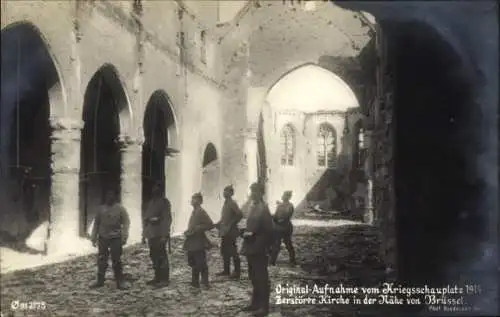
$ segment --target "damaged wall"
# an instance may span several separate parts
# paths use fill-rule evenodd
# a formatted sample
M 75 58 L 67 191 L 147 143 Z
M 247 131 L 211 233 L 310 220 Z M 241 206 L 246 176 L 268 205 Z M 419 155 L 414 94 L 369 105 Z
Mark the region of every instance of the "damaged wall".
M 142 125 L 145 106 L 153 92 L 160 90 L 167 94 L 175 119 L 175 127 L 170 128 L 170 146 L 180 150 L 180 155 L 174 158 L 166 158 L 169 197 L 172 203 L 174 218 L 173 232 L 178 232 L 184 229 L 190 211 L 189 198 L 192 193 L 201 190 L 203 152 L 207 143 L 212 142 L 222 153 L 220 122 L 221 114 L 219 101 L 224 90 L 217 78 L 218 61 L 216 49 L 217 43 L 211 30 L 216 22 L 216 11 L 212 17 L 203 16 L 212 22 L 209 26 L 196 18 L 189 8 L 175 1 L 159 2 L 144 1 L 138 6 L 129 1 L 55 1 L 49 2 L 17 1 L 4 1 L 2 5 L 2 29 L 16 22 L 27 20 L 39 29 L 53 57 L 60 76 L 63 97 L 57 103 L 51 102 L 51 115 L 53 123 L 62 129 L 75 129 L 75 140 L 61 147 L 61 159 L 73 170 L 79 170 L 79 136 L 81 129 L 77 123 L 81 123 L 83 98 L 89 80 L 102 65 L 109 63 L 115 67 L 128 100 L 129 116 L 120 122 L 122 150 L 122 200 L 132 217 L 131 242 L 138 241 L 140 237 L 141 183 L 141 148 L 144 138 Z M 68 186 L 54 186 L 53 195 L 57 196 L 52 207 L 53 219 L 64 219 L 64 226 L 53 224 L 54 245 L 50 246 L 50 252 L 69 252 L 76 247 L 70 241 L 77 242 L 79 216 L 78 211 L 78 174 L 69 174 L 64 170 L 52 177 L 54 183 Z M 180 48 L 179 33 L 184 31 L 184 46 Z M 62 121 L 76 124 L 58 124 Z M 59 17 L 54 24 L 53 16 Z M 179 66 L 182 58 L 184 67 Z M 205 31 L 204 40 L 200 34 Z M 206 50 L 206 58 L 201 57 Z
M 351 12 L 326 3 L 317 3 L 315 10 L 304 11 L 300 6 L 292 7 L 277 1 L 259 1 L 248 6 L 246 15 L 238 18 L 235 24 L 226 26 L 227 30 L 221 38 L 220 50 L 221 60 L 225 61 L 223 74 L 228 90 L 235 93 L 234 101 L 228 101 L 232 106 L 233 114 L 227 113 L 233 120 L 229 122 L 225 119 L 227 131 L 233 134 L 244 126 L 244 137 L 235 139 L 226 136 L 230 151 L 223 153 L 227 159 L 223 167 L 225 175 L 238 175 L 236 195 L 241 203 L 245 201 L 249 184 L 257 180 L 258 153 L 257 148 L 257 136 L 260 114 L 263 113 L 264 131 L 274 130 L 270 120 L 272 116 L 272 106 L 265 106 L 268 91 L 282 76 L 301 66 L 315 64 L 336 74 L 353 90 L 360 104 L 364 102 L 362 91 L 363 76 L 360 71 L 360 65 L 356 59 L 361 49 L 369 42 L 368 29 Z M 273 162 L 267 162 L 268 187 L 272 187 L 272 176 L 276 169 Z M 268 200 L 273 206 L 275 200 L 279 198 L 281 187 L 269 192 Z M 266 147 L 272 149 L 270 135 L 264 132 Z M 265 156 L 280 158 L 270 152 Z M 297 199 L 304 195 L 297 193 Z M 235 174 L 236 168 L 241 170 Z M 224 106 L 225 111 L 230 111 Z

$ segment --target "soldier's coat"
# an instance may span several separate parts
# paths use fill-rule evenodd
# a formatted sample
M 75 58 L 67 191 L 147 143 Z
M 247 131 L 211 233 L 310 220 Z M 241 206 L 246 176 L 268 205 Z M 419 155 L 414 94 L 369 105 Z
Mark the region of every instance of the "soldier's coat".
M 183 248 L 186 251 L 197 251 L 206 250 L 212 247 L 211 243 L 206 236 L 205 231 L 211 230 L 214 226 L 213 222 L 207 213 L 204 209 L 200 207 L 195 207 L 192 212 L 189 220 L 186 238 Z
M 251 237 L 245 238 L 241 250 L 241 254 L 246 255 L 267 254 L 269 246 L 272 242 L 273 222 L 268 206 L 263 201 L 257 202 L 251 201 L 247 221 L 246 231 L 254 233 Z

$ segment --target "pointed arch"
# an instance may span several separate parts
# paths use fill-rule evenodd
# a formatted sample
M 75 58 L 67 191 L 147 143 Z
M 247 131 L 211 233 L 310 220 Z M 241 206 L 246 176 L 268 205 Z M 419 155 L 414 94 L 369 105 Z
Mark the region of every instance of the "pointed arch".
M 218 156 L 217 151 L 213 143 L 209 142 L 205 148 L 203 157 L 202 166 L 204 168 L 210 164 L 218 159 Z
M 296 143 L 296 130 L 291 123 L 286 123 L 283 127 L 280 134 L 281 154 L 281 166 L 293 166 L 295 161 Z
M 317 136 L 317 160 L 318 166 L 328 168 L 333 168 L 336 166 L 337 156 L 337 132 L 331 124 L 324 122 L 319 125 Z

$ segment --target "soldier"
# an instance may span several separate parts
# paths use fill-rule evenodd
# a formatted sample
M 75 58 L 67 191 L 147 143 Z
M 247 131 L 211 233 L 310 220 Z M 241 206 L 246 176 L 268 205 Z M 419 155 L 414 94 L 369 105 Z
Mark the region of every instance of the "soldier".
M 94 247 L 98 244 L 98 271 L 97 282 L 90 287 L 95 288 L 104 286 L 105 274 L 108 264 L 109 255 L 111 254 L 112 266 L 114 273 L 116 284 L 118 289 L 124 289 L 123 280 L 123 275 L 121 259 L 123 245 L 127 242 L 129 232 L 130 220 L 127 212 L 123 206 L 116 202 L 115 192 L 109 190 L 106 194 L 105 203 L 97 213 L 95 217 L 91 238 L 92 243 Z
M 243 309 L 243 311 L 254 311 L 255 316 L 267 316 L 269 311 L 270 289 L 270 285 L 268 269 L 268 252 L 271 241 L 273 227 L 272 218 L 267 205 L 263 200 L 263 186 L 257 183 L 251 184 L 251 200 L 247 222 L 247 226 L 243 233 L 244 238 L 241 253 L 247 257 L 248 265 L 248 272 L 253 288 L 251 304 Z
M 206 236 L 205 231 L 211 230 L 214 226 L 213 222 L 205 210 L 200 206 L 203 202 L 203 196 L 199 193 L 197 193 L 192 196 L 191 203 L 193 210 L 190 217 L 187 230 L 183 233 L 186 238 L 183 248 L 187 252 L 188 260 L 188 264 L 192 269 L 192 278 L 191 285 L 196 288 L 200 288 L 200 273 L 203 285 L 208 289 L 209 288 L 208 269 L 206 254 L 206 250 L 210 249 L 212 245 Z
M 236 244 L 237 237 L 239 236 L 238 222 L 243 218 L 243 214 L 237 204 L 232 198 L 234 191 L 232 185 L 225 187 L 223 193 L 225 200 L 222 210 L 221 220 L 215 226 L 219 229 L 219 233 L 221 238 L 221 253 L 223 260 L 223 271 L 216 274 L 218 276 L 230 276 L 230 266 L 231 258 L 233 259 L 234 267 L 234 271 L 230 278 L 239 279 L 241 270 L 240 271 L 241 263 Z
M 153 197 L 146 209 L 143 216 L 143 244 L 147 238 L 154 274 L 154 278 L 146 283 L 159 288 L 169 285 L 169 261 L 166 249 L 167 242 L 170 238 L 170 232 L 172 220 L 171 209 L 171 205 L 168 199 L 162 196 L 161 188 L 159 184 L 155 184 L 152 191 Z
M 289 259 L 292 266 L 296 266 L 295 251 L 292 242 L 293 225 L 292 225 L 291 221 L 294 211 L 294 207 L 290 200 L 292 196 L 292 191 L 285 191 L 282 196 L 282 202 L 278 204 L 276 211 L 273 217 L 275 232 L 275 242 L 272 248 L 271 257 L 271 265 L 276 265 L 276 260 L 279 254 L 281 246 L 282 241 L 284 241 L 287 250 L 289 254 Z

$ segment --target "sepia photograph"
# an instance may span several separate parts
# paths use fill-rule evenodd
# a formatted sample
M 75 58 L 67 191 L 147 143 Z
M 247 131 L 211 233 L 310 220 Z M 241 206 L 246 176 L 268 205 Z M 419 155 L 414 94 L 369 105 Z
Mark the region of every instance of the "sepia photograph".
M 500 316 L 498 124 L 499 120 L 499 6 L 494 1 L 173 0 L 1 0 L 0 203 L 0 317 L 34 316 L 79 317 L 229 317 Z

